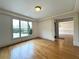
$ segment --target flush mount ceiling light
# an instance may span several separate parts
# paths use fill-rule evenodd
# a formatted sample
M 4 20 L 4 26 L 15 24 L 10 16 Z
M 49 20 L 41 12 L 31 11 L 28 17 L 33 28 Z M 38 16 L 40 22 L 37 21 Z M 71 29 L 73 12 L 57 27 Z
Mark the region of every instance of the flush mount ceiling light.
M 41 11 L 41 6 L 36 6 L 35 9 L 37 12 Z

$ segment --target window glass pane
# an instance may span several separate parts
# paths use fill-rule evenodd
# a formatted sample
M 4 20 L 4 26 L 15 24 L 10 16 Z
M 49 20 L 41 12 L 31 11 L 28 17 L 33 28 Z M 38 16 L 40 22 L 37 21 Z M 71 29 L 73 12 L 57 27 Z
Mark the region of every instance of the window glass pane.
M 19 38 L 20 37 L 20 33 L 19 24 L 19 20 L 13 19 L 13 38 Z
M 21 21 L 21 37 L 28 36 L 29 35 L 28 32 L 28 22 L 26 21 Z
M 32 28 L 32 22 L 29 22 L 30 28 Z
M 29 22 L 29 27 L 28 25 L 29 29 L 29 35 L 33 34 L 32 33 L 32 22 Z

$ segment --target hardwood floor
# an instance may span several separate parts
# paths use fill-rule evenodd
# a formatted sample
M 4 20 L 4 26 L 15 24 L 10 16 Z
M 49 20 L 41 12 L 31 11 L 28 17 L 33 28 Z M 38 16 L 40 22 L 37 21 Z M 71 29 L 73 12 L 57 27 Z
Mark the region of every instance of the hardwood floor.
M 0 50 L 0 59 L 79 59 L 79 47 L 76 47 L 72 45 L 68 45 L 64 44 L 65 42 L 65 40 L 60 39 L 54 42 L 46 40 L 38 39 L 34 39 L 36 40 L 32 40 L 18 44 L 13 46 L 1 49 Z
M 60 38 L 64 38 L 64 43 L 65 45 L 69 45 L 72 46 L 73 44 L 73 35 L 68 35 L 64 34 L 59 36 Z

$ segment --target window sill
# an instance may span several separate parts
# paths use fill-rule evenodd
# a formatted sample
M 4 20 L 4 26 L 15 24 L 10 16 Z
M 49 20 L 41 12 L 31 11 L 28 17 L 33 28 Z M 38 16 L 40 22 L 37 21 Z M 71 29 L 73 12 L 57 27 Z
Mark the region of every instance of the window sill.
M 31 35 L 27 36 L 26 36 L 18 38 L 13 38 L 13 40 L 16 40 L 21 39 L 22 40 L 24 38 L 29 38 L 33 36 Z

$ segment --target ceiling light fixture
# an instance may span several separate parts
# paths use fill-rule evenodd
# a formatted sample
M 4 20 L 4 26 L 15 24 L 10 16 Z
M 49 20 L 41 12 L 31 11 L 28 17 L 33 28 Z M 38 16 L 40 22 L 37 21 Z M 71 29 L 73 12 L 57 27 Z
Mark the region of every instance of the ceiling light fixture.
M 37 12 L 41 11 L 41 6 L 36 6 L 35 9 Z

